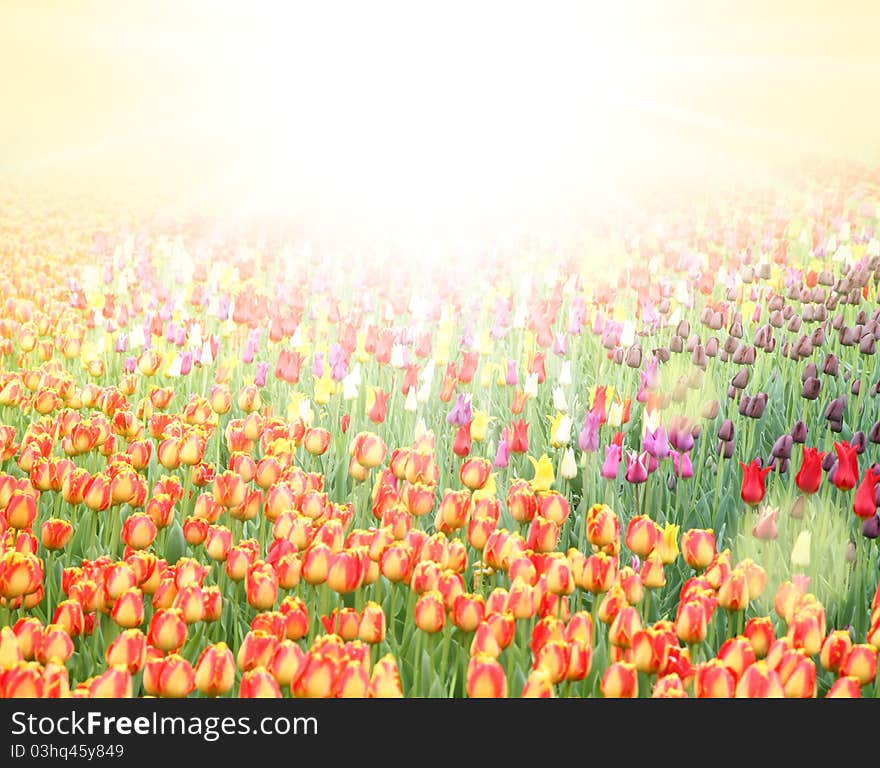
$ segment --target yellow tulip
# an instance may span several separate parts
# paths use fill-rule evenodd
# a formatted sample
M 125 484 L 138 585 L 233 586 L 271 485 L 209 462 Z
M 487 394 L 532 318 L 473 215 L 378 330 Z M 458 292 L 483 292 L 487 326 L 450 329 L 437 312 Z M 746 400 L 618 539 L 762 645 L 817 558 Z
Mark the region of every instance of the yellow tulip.
M 329 402 L 333 389 L 334 381 L 328 373 L 314 381 L 314 399 L 317 404 L 323 405 Z
M 470 427 L 470 435 L 473 442 L 480 442 L 484 441 L 487 435 L 488 426 L 490 419 L 488 413 L 478 410 L 473 410 L 472 415 L 472 421 Z
M 621 426 L 623 419 L 623 402 L 616 397 L 608 409 L 607 423 L 610 428 L 616 429 Z
M 660 557 L 665 566 L 675 561 L 679 553 L 678 534 L 679 536 L 680 526 L 667 522 L 662 532 L 662 538 L 658 547 Z
M 799 569 L 805 569 L 809 567 L 810 561 L 811 531 L 803 530 L 798 536 L 793 547 L 790 560 L 793 567 Z
M 549 491 L 555 479 L 553 465 L 551 460 L 545 453 L 537 460 L 529 454 L 528 458 L 535 470 L 535 477 L 529 482 L 535 492 Z
M 474 504 L 484 498 L 495 498 L 497 493 L 497 487 L 495 479 L 497 473 L 491 473 L 485 485 L 481 488 L 473 491 L 472 497 Z

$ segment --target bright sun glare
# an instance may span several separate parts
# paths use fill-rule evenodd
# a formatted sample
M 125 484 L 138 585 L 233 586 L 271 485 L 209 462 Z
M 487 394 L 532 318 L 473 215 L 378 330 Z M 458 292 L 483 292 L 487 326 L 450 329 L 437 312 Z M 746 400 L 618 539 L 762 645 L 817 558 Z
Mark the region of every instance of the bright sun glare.
M 450 2 L 435 4 L 380 0 L 371 3 L 257 2 L 69 2 L 9 0 L 0 7 L 0 65 L 17 76 L 0 80 L 0 103 L 12 106 L 13 119 L 0 121 L 0 172 L 48 181 L 57 192 L 65 180 L 135 201 L 139 193 L 154 193 L 171 212 L 196 208 L 228 218 L 295 214 L 344 232 L 421 240 L 444 234 L 561 230 L 607 203 L 656 188 L 667 198 L 690 175 L 717 183 L 723 173 L 753 178 L 786 152 L 876 149 L 877 106 L 865 96 L 879 71 L 868 22 L 878 10 L 849 4 L 832 20 L 791 0 L 782 0 L 760 25 L 754 21 L 767 9 L 751 0 L 726 13 L 675 0 L 659 5 L 635 2 Z
M 629 73 L 615 37 L 621 29 L 608 12 L 597 13 L 585 4 L 551 12 L 497 4 L 453 4 L 438 10 L 419 4 L 367 4 L 341 15 L 318 4 L 289 8 L 282 16 L 250 15 L 241 19 L 244 27 L 226 27 L 224 134 L 239 137 L 240 156 L 227 169 L 231 185 L 244 178 L 257 186 L 246 193 L 249 204 L 263 211 L 285 205 L 301 194 L 306 202 L 329 201 L 369 221 L 391 216 L 422 224 L 471 211 L 490 216 L 503 210 L 546 205 L 573 191 L 567 187 L 590 172 L 596 146 L 608 146 L 608 100 Z

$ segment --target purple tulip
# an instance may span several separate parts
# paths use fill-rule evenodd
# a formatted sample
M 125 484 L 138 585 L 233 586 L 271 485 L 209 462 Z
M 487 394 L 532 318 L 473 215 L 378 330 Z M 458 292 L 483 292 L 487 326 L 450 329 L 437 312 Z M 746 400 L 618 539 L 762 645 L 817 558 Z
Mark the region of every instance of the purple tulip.
M 499 439 L 499 442 L 493 464 L 496 468 L 505 468 L 508 466 L 509 454 L 509 449 L 508 442 L 505 438 Z
M 554 354 L 564 357 L 567 353 L 567 349 L 568 345 L 567 336 L 565 333 L 558 333 L 554 335 L 553 350 Z
M 649 474 L 647 464 L 649 454 L 646 452 L 638 453 L 634 451 L 627 451 L 625 455 L 626 465 L 625 479 L 632 484 L 638 484 L 646 482 Z
M 615 479 L 617 476 L 620 462 L 622 458 L 622 451 L 621 447 L 615 444 L 606 446 L 605 459 L 601 471 L 601 475 L 607 479 Z
M 642 447 L 645 452 L 655 459 L 662 459 L 668 457 L 670 450 L 665 428 L 661 425 L 654 431 L 647 430 L 642 440 Z
M 333 380 L 338 381 L 344 379 L 347 373 L 347 362 L 345 358 L 345 351 L 337 342 L 331 345 L 329 352 L 329 360 L 331 369 L 330 373 Z
M 578 445 L 581 450 L 587 452 L 595 452 L 598 448 L 598 436 L 601 419 L 599 412 L 590 411 L 586 415 L 584 425 L 578 436 Z
M 324 372 L 323 359 L 323 352 L 315 352 L 314 355 L 311 370 L 312 376 L 317 379 L 321 378 Z
M 516 360 L 508 359 L 507 363 L 506 386 L 516 386 L 518 381 Z
M 458 393 L 455 404 L 447 416 L 447 423 L 451 425 L 462 427 L 466 426 L 471 423 L 473 418 L 471 404 L 463 393 Z
M 675 471 L 677 476 L 683 478 L 693 478 L 694 472 L 689 452 L 673 452 L 672 455 Z
M 266 385 L 267 376 L 269 368 L 269 362 L 261 361 L 257 362 L 255 378 L 254 382 L 256 386 L 261 387 Z

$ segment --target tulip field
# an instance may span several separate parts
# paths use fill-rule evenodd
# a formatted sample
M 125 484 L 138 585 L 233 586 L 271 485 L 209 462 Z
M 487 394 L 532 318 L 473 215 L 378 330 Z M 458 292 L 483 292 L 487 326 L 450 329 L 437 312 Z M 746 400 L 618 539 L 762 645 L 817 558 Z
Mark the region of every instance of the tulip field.
M 879 696 L 880 603 L 877 538 L 880 533 L 880 371 L 875 362 L 880 329 L 880 175 L 859 169 L 777 190 L 730 194 L 693 205 L 666 204 L 555 242 L 540 238 L 497 244 L 411 266 L 387 252 L 347 252 L 269 227 L 228 230 L 200 221 L 177 223 L 3 199 L 0 244 L 0 697 L 371 697 L 810 698 Z

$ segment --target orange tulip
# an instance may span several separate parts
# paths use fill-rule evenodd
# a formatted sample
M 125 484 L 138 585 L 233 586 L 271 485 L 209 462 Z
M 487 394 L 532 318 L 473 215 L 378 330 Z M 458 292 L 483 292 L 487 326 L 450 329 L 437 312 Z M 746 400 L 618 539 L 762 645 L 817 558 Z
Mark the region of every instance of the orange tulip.
M 765 657 L 775 637 L 775 631 L 772 620 L 768 617 L 754 617 L 745 623 L 744 635 L 748 640 L 759 659 Z
M 149 644 L 165 652 L 172 652 L 181 648 L 186 639 L 187 633 L 187 627 L 181 610 L 176 608 L 160 609 L 155 612 L 150 622 L 147 636 Z
M 596 595 L 607 592 L 614 583 L 617 577 L 617 560 L 603 552 L 599 552 L 588 557 L 584 565 L 581 587 Z
M 625 648 L 631 648 L 634 635 L 642 629 L 641 619 L 637 609 L 632 606 L 622 606 L 609 626 L 608 635 L 609 641 L 614 645 Z
M 646 515 L 640 515 L 632 518 L 627 527 L 625 542 L 628 548 L 635 554 L 641 558 L 647 557 L 657 546 L 662 539 L 662 531 L 657 524 Z
M 37 514 L 37 509 L 36 498 L 31 493 L 27 493 L 20 490 L 14 490 L 6 505 L 3 515 L 9 527 L 20 530 L 25 529 L 29 530 Z
M 638 698 L 638 683 L 637 670 L 634 664 L 624 661 L 617 661 L 608 666 L 602 678 L 600 689 L 605 698 Z
M 433 634 L 440 631 L 444 627 L 446 616 L 446 611 L 441 594 L 434 589 L 421 594 L 415 603 L 414 618 L 416 626 L 422 631 Z
M 303 437 L 303 445 L 310 454 L 315 455 L 323 455 L 328 450 L 331 439 L 331 433 L 325 429 L 316 427 L 307 429 L 306 430 Z
M 140 626 L 144 620 L 144 603 L 142 591 L 136 587 L 131 587 L 117 597 L 112 608 L 111 617 L 116 624 L 126 629 L 131 629 Z
M 860 679 L 854 676 L 845 676 L 837 679 L 826 694 L 826 698 L 861 698 L 861 683 Z
M 41 560 L 32 554 L 25 554 L 12 550 L 7 550 L 0 558 L 0 596 L 8 600 L 33 593 L 41 586 L 43 579 L 43 565 Z
M 233 508 L 239 506 L 245 501 L 246 491 L 246 486 L 244 481 L 239 474 L 229 469 L 228 469 L 214 476 L 213 485 L 213 495 L 215 500 L 221 505 L 227 508 Z
M 843 659 L 840 666 L 840 677 L 847 677 L 851 676 L 857 678 L 862 685 L 866 685 L 874 680 L 877 672 L 877 659 L 878 653 L 876 648 L 869 644 L 854 644 L 850 650 Z
M 508 698 L 508 684 L 504 669 L 500 663 L 490 655 L 479 653 L 472 657 L 468 665 L 466 679 L 466 690 L 469 698 Z
M 672 673 L 659 678 L 652 691 L 652 698 L 670 698 L 674 699 L 689 698 L 683 682 L 677 673 Z
M 71 637 L 76 637 L 82 634 L 85 622 L 83 605 L 76 600 L 71 599 L 62 601 L 57 605 L 51 623 L 61 625 Z
M 131 672 L 123 665 L 111 666 L 104 672 L 91 680 L 88 686 L 88 693 L 90 698 L 131 698 L 133 694 L 133 684 Z
M 485 600 L 481 594 L 460 594 L 455 597 L 452 607 L 451 618 L 456 627 L 466 632 L 474 632 L 485 617 Z
M 343 550 L 330 556 L 326 579 L 327 585 L 334 591 L 340 594 L 348 594 L 358 589 L 363 582 L 367 566 L 368 554 L 365 547 L 360 547 L 356 549 Z
M 402 689 L 399 672 L 395 658 L 389 653 L 378 660 L 374 667 L 370 679 L 368 693 L 368 698 L 403 698 Z
M 116 637 L 108 647 L 105 653 L 105 660 L 109 666 L 123 666 L 132 674 L 137 674 L 143 667 L 147 659 L 147 638 L 140 629 L 133 628 L 125 630 Z
M 849 652 L 853 645 L 850 633 L 846 630 L 835 630 L 828 635 L 823 642 L 820 651 L 820 662 L 823 668 L 832 672 L 838 673 L 844 659 Z
M 56 518 L 49 518 L 41 525 L 41 540 L 43 545 L 47 550 L 56 551 L 62 549 L 71 540 L 73 533 L 73 525 L 69 521 Z
M 669 640 L 665 633 L 652 627 L 645 629 L 638 629 L 632 635 L 631 644 L 632 652 L 632 662 L 640 672 L 648 674 L 656 674 L 665 667 L 668 659 Z
M 155 694 L 164 698 L 186 698 L 195 687 L 195 673 L 189 661 L 175 652 L 158 661 L 155 680 Z M 146 681 L 146 673 L 143 680 Z
M 488 481 L 492 468 L 492 464 L 490 460 L 484 458 L 472 457 L 464 461 L 461 466 L 459 472 L 459 477 L 463 485 L 470 490 L 475 490 L 482 489 Z
M 284 598 L 281 602 L 279 610 L 284 617 L 285 623 L 285 637 L 296 642 L 307 634 L 309 626 L 309 620 L 308 611 L 304 602 L 296 596 L 291 595 Z
M 219 696 L 228 693 L 233 687 L 235 680 L 235 668 L 236 664 L 231 650 L 224 641 L 212 645 L 208 645 L 202 652 L 196 664 L 194 675 L 194 684 L 203 695 L 210 696 Z
M 698 666 L 694 679 L 694 694 L 696 698 L 733 698 L 736 691 L 736 676 L 729 666 L 721 660 L 716 658 Z
M 258 610 L 266 610 L 272 607 L 277 600 L 279 587 L 277 575 L 274 568 L 267 562 L 259 560 L 251 564 L 247 570 L 245 580 L 245 588 L 247 603 Z
M 699 643 L 706 639 L 708 627 L 706 612 L 702 604 L 694 600 L 680 604 L 676 624 L 676 631 L 680 640 L 690 645 Z
M 350 447 L 350 456 L 362 467 L 366 469 L 374 468 L 383 462 L 387 454 L 387 447 L 383 440 L 376 433 L 366 432 L 360 432 L 354 439 Z
M 745 670 L 736 687 L 735 698 L 784 698 L 784 691 L 781 679 L 776 671 L 769 667 L 766 661 L 762 660 L 754 663 Z
M 38 662 L 31 662 L 19 661 L 0 676 L 0 698 L 43 698 L 46 687 L 42 667 Z
M 377 644 L 384 641 L 386 633 L 386 618 L 382 608 L 377 602 L 369 601 L 363 609 L 358 629 L 358 638 L 364 642 L 370 644 Z
M 34 660 L 37 656 L 43 635 L 43 624 L 35 617 L 24 617 L 16 621 L 12 629 L 5 627 L 0 630 L 0 669 L 8 668 L 12 663 L 20 658 L 26 661 Z M 11 634 L 14 634 L 15 642 L 12 642 Z
M 689 529 L 682 534 L 681 541 L 681 552 L 687 564 L 693 568 L 700 570 L 706 569 L 715 557 L 716 543 L 713 529 Z

